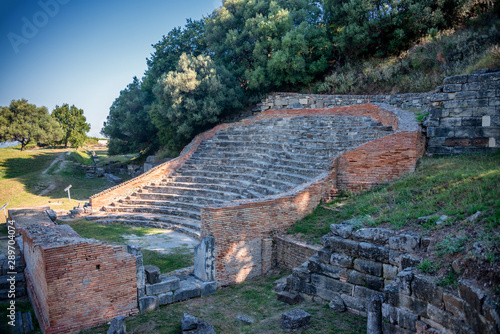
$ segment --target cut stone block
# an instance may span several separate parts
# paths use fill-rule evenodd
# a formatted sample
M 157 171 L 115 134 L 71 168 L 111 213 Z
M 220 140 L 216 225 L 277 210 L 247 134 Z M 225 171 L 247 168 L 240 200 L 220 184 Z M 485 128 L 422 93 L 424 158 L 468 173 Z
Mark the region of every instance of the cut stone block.
M 210 324 L 191 315 L 184 313 L 184 314 L 181 320 L 181 324 L 182 334 L 216 334 L 214 327 Z
M 170 304 L 173 302 L 173 292 L 166 292 L 168 293 L 159 294 L 158 296 L 159 304 L 160 306 Z
M 139 298 L 139 308 L 141 313 L 143 313 L 147 311 L 151 311 L 156 310 L 159 306 L 159 302 L 157 297 L 155 296 L 144 296 L 146 297 Z
M 111 324 L 107 332 L 107 334 L 126 334 L 125 316 L 118 316 L 112 320 Z
M 291 305 L 295 305 L 301 302 L 302 300 L 301 296 L 295 293 L 284 291 L 277 293 L 277 300 L 288 304 Z
M 199 279 L 207 282 L 215 280 L 215 237 L 204 237 L 201 241 L 199 245 L 194 249 L 194 275 Z
M 175 302 L 183 300 L 191 299 L 192 298 L 199 297 L 201 293 L 200 291 L 200 287 L 194 283 L 187 281 L 182 281 L 181 280 L 179 289 L 178 289 L 174 292 L 173 301 Z
M 147 281 L 151 284 L 159 283 L 161 282 L 160 275 L 160 270 L 158 267 L 151 265 L 147 265 L 143 267 L 146 274 Z
M 146 285 L 146 294 L 149 295 L 156 295 L 170 291 L 172 291 L 178 289 L 180 285 L 180 281 L 179 278 L 175 277 L 166 277 L 158 283 L 149 285 Z
M 296 309 L 283 314 L 281 320 L 282 320 L 281 327 L 282 329 L 289 330 L 304 329 L 310 326 L 310 322 L 311 316 L 310 314 L 301 309 Z

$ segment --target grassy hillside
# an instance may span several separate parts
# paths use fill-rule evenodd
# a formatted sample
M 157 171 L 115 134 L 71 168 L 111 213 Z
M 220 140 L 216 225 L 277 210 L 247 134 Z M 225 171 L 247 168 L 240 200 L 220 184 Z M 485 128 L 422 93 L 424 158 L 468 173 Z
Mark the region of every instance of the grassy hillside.
M 19 147 L 0 149 L 0 205 L 8 203 L 8 208 L 49 205 L 54 209 L 69 209 L 77 205 L 79 201 L 87 201 L 90 196 L 113 185 L 103 178 L 95 179 L 85 178 L 85 172 L 74 165 L 66 154 L 68 150 L 64 149 L 38 149 L 21 152 Z M 71 204 L 68 200 L 67 194 L 63 189 L 71 184 Z M 5 216 L 0 213 L 0 223 L 5 223 Z M 73 156 L 83 156 L 78 153 L 73 153 Z
M 402 231 L 410 231 L 431 239 L 430 251 L 424 255 L 428 259 L 420 264 L 422 272 L 440 275 L 443 284 L 453 286 L 460 275 L 476 278 L 494 290 L 500 286 L 500 152 L 495 154 L 475 155 L 466 155 L 450 157 L 425 157 L 420 161 L 415 173 L 406 176 L 390 184 L 357 195 L 345 193 L 331 203 L 319 205 L 312 214 L 297 222 L 288 232 L 299 236 L 313 243 L 319 243 L 321 237 L 330 231 L 330 225 L 348 220 L 358 228 L 379 226 Z M 450 270 L 450 264 L 456 260 L 464 271 L 458 274 Z
M 485 21 L 471 22 L 469 26 L 437 32 L 437 30 L 422 38 L 410 48 L 396 56 L 381 58 L 374 57 L 363 60 L 352 60 L 336 66 L 323 80 L 313 85 L 313 91 L 319 93 L 342 94 L 362 94 L 401 93 L 431 91 L 442 84 L 445 77 L 454 75 L 467 74 L 479 69 L 500 67 L 500 19 L 492 19 Z

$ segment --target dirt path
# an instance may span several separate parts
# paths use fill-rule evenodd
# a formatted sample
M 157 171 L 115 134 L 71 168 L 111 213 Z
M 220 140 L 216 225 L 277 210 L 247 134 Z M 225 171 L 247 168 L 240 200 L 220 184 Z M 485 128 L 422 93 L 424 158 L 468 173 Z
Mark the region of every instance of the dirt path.
M 67 161 L 64 156 L 68 153 L 64 152 L 60 154 L 52 161 L 52 162 L 41 174 L 42 181 L 47 181 L 45 182 L 49 183 L 48 187 L 42 190 L 38 195 L 39 196 L 43 196 L 45 195 L 56 188 L 56 184 L 54 184 L 52 178 L 51 180 L 51 176 L 58 173 L 63 170 L 63 169 L 67 163 Z M 52 173 L 48 173 L 51 169 L 56 163 L 60 163 L 56 170 L 52 171 Z

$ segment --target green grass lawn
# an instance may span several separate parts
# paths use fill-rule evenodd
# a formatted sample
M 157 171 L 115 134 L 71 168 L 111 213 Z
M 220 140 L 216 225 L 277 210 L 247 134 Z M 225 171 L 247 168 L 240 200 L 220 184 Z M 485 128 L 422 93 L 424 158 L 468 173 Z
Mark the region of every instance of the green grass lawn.
M 306 302 L 293 306 L 277 301 L 275 295 L 272 291 L 272 283 L 285 273 L 279 276 L 262 277 L 238 285 L 221 288 L 214 294 L 208 297 L 192 299 L 184 302 L 162 306 L 158 310 L 127 318 L 126 321 L 127 333 L 172 334 L 181 333 L 180 321 L 184 313 L 188 313 L 210 323 L 214 326 L 217 333 L 224 334 L 245 333 L 252 334 L 256 333 L 269 334 L 288 333 L 280 329 L 281 315 L 285 312 L 300 308 L 311 314 L 311 327 L 298 333 L 309 334 L 345 334 L 366 333 L 366 318 L 346 313 L 335 313 L 326 305 Z M 110 325 L 104 325 L 82 333 L 105 333 Z M 237 319 L 237 315 L 244 315 L 255 320 L 254 324 L 246 324 Z
M 390 184 L 357 195 L 345 194 L 329 204 L 318 206 L 313 213 L 296 223 L 288 232 L 294 234 L 299 234 L 318 244 L 321 237 L 330 231 L 331 224 L 353 219 L 358 227 L 386 225 L 395 229 L 410 227 L 423 232 L 440 228 L 434 224 L 442 214 L 448 216 L 444 226 L 452 225 L 463 221 L 469 216 L 479 211 L 483 211 L 482 222 L 493 231 L 500 227 L 500 154 L 466 155 L 451 157 L 422 158 L 415 173 L 406 176 Z M 419 223 L 417 217 L 432 216 L 427 222 Z
M 7 203 L 9 208 L 49 205 L 54 209 L 70 209 L 78 205 L 78 200 L 85 201 L 92 195 L 114 185 L 103 178 L 89 179 L 85 177 L 85 172 L 69 162 L 69 158 L 66 154 L 68 149 L 41 149 L 21 151 L 18 147 L 0 149 L 0 206 Z M 72 184 L 71 193 L 72 202 L 69 202 L 67 194 L 63 189 Z M 5 222 L 4 214 L 0 213 L 0 233 Z M 50 166 L 57 157 L 62 157 L 62 161 L 58 161 Z M 123 175 L 118 175 L 125 180 L 131 177 Z M 43 195 L 39 194 L 45 191 Z M 41 173 L 46 170 L 45 174 Z
M 137 236 L 144 236 L 154 234 L 165 233 L 165 230 L 153 228 L 136 226 L 125 225 L 117 223 L 106 225 L 101 225 L 97 223 L 84 220 L 79 220 L 68 224 L 81 236 L 87 238 L 91 238 L 110 243 L 120 245 L 127 245 L 127 240 L 122 236 L 133 234 Z M 186 247 L 178 247 L 171 250 L 170 254 L 164 254 L 154 251 L 142 249 L 144 264 L 154 265 L 158 267 L 162 273 L 167 273 L 174 270 L 191 266 L 193 265 L 193 250 Z

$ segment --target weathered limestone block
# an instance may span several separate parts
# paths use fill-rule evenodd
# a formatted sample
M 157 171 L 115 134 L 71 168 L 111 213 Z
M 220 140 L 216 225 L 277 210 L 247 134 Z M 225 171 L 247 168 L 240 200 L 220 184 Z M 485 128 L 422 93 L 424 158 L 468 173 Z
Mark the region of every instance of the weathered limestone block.
M 363 228 L 354 232 L 353 235 L 355 238 L 360 239 L 366 241 L 375 242 L 384 244 L 388 242 L 389 238 L 394 235 L 394 231 L 388 229 L 382 228 Z
M 111 324 L 107 332 L 107 334 L 126 334 L 126 330 L 125 317 L 123 316 L 118 316 L 112 320 Z
M 414 277 L 414 273 L 409 269 L 406 269 L 401 272 L 397 275 L 396 286 L 397 286 L 399 291 L 407 295 L 411 295 L 411 284 Z
M 443 301 L 445 306 L 445 310 L 451 313 L 456 317 L 463 321 L 464 319 L 465 321 L 465 314 L 464 301 L 457 296 L 449 292 L 443 292 Z
M 160 270 L 158 267 L 151 265 L 148 265 L 144 266 L 144 269 L 148 283 L 153 284 L 161 282 L 160 273 L 161 275 Z
M 327 244 L 323 246 L 331 248 L 333 252 L 350 256 L 355 257 L 359 257 L 359 242 L 351 240 L 344 239 L 340 237 L 334 236 L 323 238 L 322 239 Z
M 365 303 L 374 298 L 383 298 L 385 293 L 376 291 L 360 286 L 356 285 L 355 287 L 354 285 L 354 290 L 353 297 L 359 298 L 363 299 Z
M 381 246 L 377 246 L 370 243 L 364 242 L 359 242 L 359 256 L 362 258 L 378 262 L 382 262 L 386 263 L 389 262 L 389 249 Z
M 216 334 L 215 328 L 210 324 L 191 315 L 184 313 L 184 314 L 181 320 L 181 326 L 182 334 Z
M 458 286 L 460 297 L 475 309 L 477 313 L 482 313 L 482 306 L 484 301 L 486 297 L 485 293 L 473 285 L 471 281 L 463 279 L 459 281 Z
M 200 293 L 201 297 L 204 297 L 212 294 L 216 292 L 217 286 L 216 280 L 211 282 L 201 282 L 198 284 L 200 288 Z
M 319 250 L 317 254 L 319 261 L 325 264 L 329 264 L 330 262 L 330 258 L 332 254 L 332 252 L 331 248 L 321 248 L 323 249 Z
M 150 284 L 146 285 L 146 294 L 149 295 L 156 295 L 170 291 L 178 289 L 180 285 L 180 281 L 179 278 L 175 277 L 166 277 L 158 283 L 149 285 Z
M 420 262 L 420 260 L 409 255 L 402 255 L 400 258 L 400 268 L 403 269 L 416 267 Z
M 474 326 L 470 327 L 465 323 L 459 321 L 450 313 L 442 310 L 432 304 L 428 304 L 428 308 L 427 311 L 429 319 L 445 328 L 453 333 L 464 334 L 473 332 Z
M 335 312 L 339 312 L 337 313 L 343 312 L 346 310 L 346 306 L 343 300 L 340 295 L 341 294 L 335 293 L 337 294 L 333 294 L 333 298 L 330 300 L 329 304 L 329 308 L 333 310 Z
M 179 289 L 175 290 L 173 297 L 173 301 L 175 302 L 183 300 L 191 299 L 192 298 L 199 297 L 201 294 L 200 287 L 192 282 L 186 281 L 182 281 L 181 280 Z
M 362 299 L 363 298 L 354 297 L 351 295 L 346 294 L 342 294 L 340 295 L 345 304 L 347 308 L 353 309 L 362 312 L 366 312 L 366 300 Z
M 383 264 L 383 277 L 388 280 L 395 280 L 398 274 L 398 268 L 399 267 L 388 264 Z
M 309 265 L 311 261 L 318 263 L 318 259 L 316 255 L 312 257 L 311 257 L 310 261 L 308 261 L 299 267 L 297 267 L 293 268 L 292 273 L 293 276 L 298 278 L 306 282 L 310 282 L 310 276 Z
M 344 268 L 353 268 L 353 258 L 344 254 L 332 253 L 329 260 L 329 263 L 335 266 L 336 266 Z
M 331 224 L 330 227 L 331 230 L 334 235 L 339 236 L 343 238 L 347 238 L 351 236 L 354 230 L 354 226 L 350 224 L 347 222 L 342 222 L 339 224 Z
M 291 330 L 302 329 L 309 328 L 310 324 L 311 315 L 303 310 L 301 309 L 296 309 L 291 311 L 290 311 L 283 314 L 281 320 L 281 328 L 287 330 Z
M 354 269 L 363 273 L 381 277 L 383 273 L 382 264 L 383 263 L 380 263 L 368 260 L 359 259 L 355 259 L 354 262 Z
M 374 334 L 382 334 L 382 302 L 380 297 L 374 297 L 369 300 L 367 304 L 367 333 Z
M 308 272 L 313 273 L 319 274 L 338 279 L 341 277 L 345 277 L 347 275 L 347 271 L 345 269 L 335 266 L 322 263 L 311 258 L 308 262 Z
M 411 252 L 413 251 L 420 246 L 420 243 L 421 237 L 413 233 L 404 233 L 399 235 L 399 249 L 402 251 Z
M 301 302 L 302 300 L 301 296 L 295 293 L 286 291 L 282 291 L 282 292 L 277 293 L 277 300 L 288 304 L 291 305 L 295 305 Z
M 411 285 L 412 296 L 421 299 L 430 303 L 437 307 L 441 307 L 443 304 L 443 294 L 442 289 L 439 288 L 436 283 L 429 278 L 421 275 L 414 275 Z
M 382 291 L 384 287 L 384 279 L 382 278 L 361 273 L 355 270 L 349 270 L 347 277 L 347 282 L 357 285 L 361 285 L 373 290 Z
M 317 293 L 317 289 L 313 284 L 292 276 L 289 283 L 287 280 L 287 286 L 290 286 L 292 290 L 296 291 L 310 295 L 314 295 Z
M 156 310 L 159 306 L 159 302 L 157 297 L 155 296 L 147 296 L 139 298 L 139 308 L 141 313 L 143 313 L 147 311 L 151 311 Z
M 458 92 L 462 90 L 462 84 L 448 84 L 443 86 L 443 92 L 448 93 L 454 92 Z
M 173 292 L 170 291 L 162 294 L 160 294 L 158 296 L 159 304 L 160 306 L 170 304 L 173 302 Z
M 203 281 L 215 281 L 215 238 L 210 236 L 202 239 L 200 243 L 194 250 L 194 276 Z
M 321 289 L 334 292 L 341 293 L 352 294 L 353 289 L 353 285 L 349 283 L 345 283 L 335 279 L 321 275 L 315 274 L 311 274 L 311 284 L 317 288 L 317 289 Z

